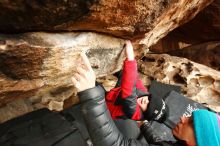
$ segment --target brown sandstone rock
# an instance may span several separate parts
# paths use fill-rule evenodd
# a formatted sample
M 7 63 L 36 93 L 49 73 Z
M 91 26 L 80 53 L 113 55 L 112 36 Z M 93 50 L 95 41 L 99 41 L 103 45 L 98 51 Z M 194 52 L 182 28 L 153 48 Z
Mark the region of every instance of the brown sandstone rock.
M 41 103 L 49 106 L 50 110 L 61 110 L 63 107 L 63 101 L 74 95 L 74 90 L 70 79 L 76 69 L 76 67 L 82 65 L 83 63 L 80 57 L 80 52 L 86 52 L 86 53 L 97 76 L 98 77 L 113 73 L 121 68 L 124 53 L 122 51 L 124 43 L 123 40 L 103 35 L 92 33 L 38 33 L 25 33 L 27 34 L 11 35 L 1 35 L 0 39 L 2 43 L 0 47 L 0 100 L 1 98 L 0 106 L 2 106 L 13 100 L 21 98 L 30 98 L 32 103 Z
M 220 39 L 220 16 L 219 18 L 220 12 L 220 1 L 218 0 L 214 0 L 210 5 L 203 10 L 193 19 L 189 22 L 175 30 L 172 34 L 176 36 L 178 35 L 181 40 L 181 41 L 185 42 L 189 44 L 196 44 L 204 42 L 212 41 L 216 41 Z
M 32 111 L 34 111 L 33 105 L 31 103 L 28 99 L 16 99 L 11 102 L 7 103 L 5 106 L 0 108 L 0 123 L 2 123 L 6 121 L 16 117 L 19 116 L 24 115 L 22 114 L 28 113 Z
M 218 0 L 214 0 L 209 6 L 205 8 L 193 19 L 187 23 L 179 27 L 170 33 L 165 37 L 159 41 L 154 45 L 150 47 L 150 51 L 158 53 L 168 53 L 172 51 L 172 54 L 174 54 L 181 57 L 185 57 L 199 63 L 201 63 L 208 66 L 213 68 L 219 70 L 220 66 L 219 65 L 219 58 L 218 45 L 217 45 L 220 38 L 220 1 Z M 182 49 L 181 51 L 178 49 Z
M 182 0 L 178 1 L 158 0 L 90 0 L 86 1 L 74 0 L 53 1 L 53 0 L 42 1 L 34 0 L 30 1 L 22 0 L 2 0 L 0 3 L 0 32 L 11 33 L 33 31 L 70 31 L 83 30 L 107 33 L 116 36 L 124 38 L 134 38 L 143 39 L 141 42 L 149 47 L 154 44 L 160 39 L 167 35 L 170 31 L 192 19 L 197 13 L 210 4 L 214 0 Z
M 214 69 L 219 70 L 220 70 L 220 45 L 219 41 L 215 41 L 202 43 L 194 45 L 188 44 L 186 44 L 182 42 L 177 42 L 179 41 L 178 39 L 180 38 L 171 37 L 170 35 L 166 37 L 161 41 L 160 41 L 155 45 L 150 48 L 151 51 L 159 53 L 166 53 L 168 54 L 177 56 L 187 58 L 193 61 L 201 64 L 206 65 Z
M 182 49 L 180 50 L 173 51 L 167 52 L 168 54 L 177 56 L 187 58 L 193 61 L 210 67 L 216 70 L 219 70 L 220 72 L 220 42 L 216 41 L 217 42 L 209 42 L 201 44 L 195 45 L 190 46 Z
M 156 44 L 149 49 L 153 52 L 162 53 L 163 53 L 174 50 L 181 49 L 187 46 L 200 44 L 205 42 L 218 41 L 220 38 L 220 16 L 219 18 L 220 12 L 220 1 L 218 0 L 214 0 L 211 4 L 202 10 L 199 14 L 195 16 L 195 18 L 181 26 L 175 29 L 162 39 Z
M 211 108 L 217 111 L 220 111 L 220 72 L 200 64 L 191 61 L 187 59 L 177 57 L 173 57 L 166 54 L 146 54 L 146 56 L 142 58 L 139 62 L 140 71 L 151 79 L 155 79 L 161 82 L 180 85 L 182 88 L 182 92 L 188 97 L 201 103 L 204 103 Z

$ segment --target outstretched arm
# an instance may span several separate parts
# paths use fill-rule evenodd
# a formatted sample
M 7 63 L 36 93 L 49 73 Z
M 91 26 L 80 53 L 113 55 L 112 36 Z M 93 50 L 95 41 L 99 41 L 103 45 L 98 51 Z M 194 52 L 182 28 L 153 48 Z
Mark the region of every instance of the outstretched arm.
M 124 61 L 123 72 L 122 70 L 121 88 L 121 96 L 122 100 L 123 110 L 127 117 L 128 117 L 135 120 L 140 120 L 142 115 L 139 106 L 137 106 L 137 96 L 136 91 L 137 73 L 137 65 L 134 55 L 133 47 L 130 41 L 126 41 L 125 47 L 125 51 L 127 59 Z
M 89 134 L 94 145 L 95 146 L 141 146 L 146 145 L 148 146 L 148 144 L 144 144 L 134 139 L 128 139 L 123 136 L 117 128 L 114 123 L 107 108 L 104 97 L 104 93 L 103 89 L 98 86 L 95 87 L 95 74 L 93 71 L 85 54 L 82 54 L 83 59 L 85 63 L 85 68 L 78 68 L 78 73 L 74 74 L 73 78 L 72 79 L 73 83 L 77 89 L 81 105 L 81 109 L 89 132 Z
M 124 62 L 122 73 L 121 85 L 122 95 L 121 95 L 123 99 L 125 99 L 133 94 L 136 94 L 132 91 L 135 90 L 135 86 L 137 78 L 137 64 L 135 59 L 134 58 L 133 46 L 132 45 L 130 41 L 126 41 L 125 46 L 126 60 Z

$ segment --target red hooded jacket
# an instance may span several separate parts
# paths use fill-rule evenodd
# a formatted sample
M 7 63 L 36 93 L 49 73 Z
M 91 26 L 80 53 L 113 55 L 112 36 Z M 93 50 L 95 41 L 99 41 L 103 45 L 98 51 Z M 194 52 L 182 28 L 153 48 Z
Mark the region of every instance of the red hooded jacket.
M 128 118 L 135 120 L 139 120 L 143 119 L 143 114 L 141 110 L 141 109 L 137 103 L 137 97 L 140 97 L 145 95 L 149 95 L 147 90 L 144 86 L 142 82 L 138 77 L 137 68 L 137 64 L 135 60 L 131 61 L 125 60 L 122 72 L 122 76 L 118 78 L 118 86 L 112 89 L 107 93 L 106 98 L 106 102 L 109 110 L 113 119 L 115 119 L 126 116 Z

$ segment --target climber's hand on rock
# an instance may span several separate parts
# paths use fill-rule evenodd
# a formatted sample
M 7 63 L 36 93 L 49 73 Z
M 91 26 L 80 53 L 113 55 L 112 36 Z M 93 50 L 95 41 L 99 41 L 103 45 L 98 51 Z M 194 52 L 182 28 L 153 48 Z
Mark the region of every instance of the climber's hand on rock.
M 126 40 L 125 43 L 125 51 L 127 59 L 128 60 L 134 60 L 134 53 L 132 44 L 130 40 Z
M 77 72 L 73 75 L 72 80 L 74 86 L 76 87 L 78 93 L 79 92 L 89 89 L 90 88 L 96 87 L 95 86 L 95 84 L 96 76 L 94 72 L 86 55 L 84 54 L 86 53 L 81 53 L 81 55 L 84 65 L 77 68 Z

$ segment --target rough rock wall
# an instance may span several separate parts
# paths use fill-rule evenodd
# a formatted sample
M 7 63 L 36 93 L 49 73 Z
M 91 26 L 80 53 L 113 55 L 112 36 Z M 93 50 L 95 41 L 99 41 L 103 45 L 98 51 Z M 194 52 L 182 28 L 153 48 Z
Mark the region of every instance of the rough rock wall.
M 80 52 L 85 52 L 89 58 L 92 66 L 98 77 L 113 73 L 121 68 L 122 62 L 124 56 L 122 49 L 125 42 L 121 39 L 115 38 L 103 35 L 92 33 L 56 33 L 30 33 L 15 35 L 1 35 L 0 38 L 2 43 L 0 47 L 0 96 L 1 98 L 0 107 L 11 101 L 20 98 L 31 98 L 33 102 L 39 102 L 47 104 L 52 111 L 54 109 L 59 110 L 63 109 L 63 101 L 71 96 L 74 92 L 70 78 L 73 74 L 78 66 L 82 63 L 80 56 Z
M 214 0 L 210 5 L 205 8 L 193 19 L 187 23 L 177 28 L 168 35 L 162 39 L 154 45 L 150 47 L 151 52 L 164 53 L 170 53 L 170 52 L 174 55 L 187 58 L 199 63 L 201 63 L 213 68 L 219 70 L 220 66 L 219 62 L 219 56 L 220 58 L 218 43 L 220 39 L 220 0 Z
M 218 41 L 220 38 L 220 16 L 219 18 L 220 12 L 220 1 L 218 0 L 214 0 L 210 5 L 205 8 L 193 19 L 187 23 L 175 29 L 171 32 L 165 37 L 158 42 L 155 46 L 151 46 L 151 51 L 159 53 L 167 52 L 173 50 L 181 49 L 185 47 L 190 45 L 194 45 L 206 42 Z
M 26 0 L 4 0 L 0 2 L 0 32 L 10 33 L 13 32 L 42 31 L 70 31 L 83 30 L 107 33 L 116 36 L 123 38 L 136 38 L 143 39 L 141 42 L 149 47 L 165 36 L 171 31 L 180 25 L 185 23 L 193 18 L 197 13 L 210 4 L 214 0 L 181 0 L 177 1 L 165 0 L 95 0 L 84 1 L 76 0 L 68 0 L 56 1 L 50 0 L 42 1 L 34 0 L 30 1 Z
M 180 50 L 171 51 L 167 52 L 168 54 L 177 56 L 187 58 L 193 61 L 210 67 L 216 70 L 220 71 L 220 42 L 218 41 L 214 41 L 212 42 L 203 43 L 196 45 L 192 45 L 184 48 Z
M 166 54 L 147 54 L 138 61 L 139 74 L 145 86 L 149 86 L 152 80 L 156 80 L 165 83 L 179 85 L 181 86 L 182 92 L 185 96 L 204 104 L 216 111 L 220 111 L 220 72 L 203 65 L 190 61 L 190 60 L 177 57 L 170 56 Z M 43 107 L 47 107 L 54 110 L 60 110 L 73 104 L 78 102 L 74 89 L 70 86 L 69 88 L 60 84 L 57 84 L 58 88 L 54 85 L 48 89 L 46 85 L 38 90 L 43 92 L 34 92 L 35 95 L 30 98 L 16 98 L 9 102 L 4 106 L 0 110 L 0 123 L 4 121 L 8 120 L 14 117 Z M 107 91 L 114 87 L 116 82 L 116 78 L 112 75 L 108 75 L 97 78 L 97 80 L 103 84 Z M 13 81 L 19 84 L 22 80 L 17 81 Z M 68 76 L 66 76 L 66 77 L 68 81 Z
M 178 34 L 183 41 L 189 44 L 196 44 L 204 42 L 213 41 L 219 40 L 220 38 L 220 16 L 219 18 L 220 12 L 220 1 L 218 0 L 214 0 L 209 6 L 204 9 L 193 19 L 188 23 L 180 27 L 173 32 L 174 33 L 177 35 Z
M 143 52 L 147 52 L 149 47 L 168 34 L 170 31 L 192 19 L 199 12 L 214 0 L 182 0 L 178 1 L 162 0 L 128 0 L 91 0 L 87 1 L 73 0 L 54 1 L 50 0 L 41 1 L 35 0 L 21 0 L 17 1 L 7 0 L 2 0 L 0 3 L 0 39 L 0 112 L 0 122 L 4 121 L 39 108 L 46 107 L 52 110 L 60 110 L 77 102 L 74 89 L 69 79 L 74 72 L 76 67 L 82 63 L 79 58 L 79 54 L 82 50 L 86 52 L 95 71 L 100 80 L 107 78 L 108 83 L 103 80 L 105 86 L 112 85 L 116 82 L 110 78 L 110 74 L 120 69 L 124 55 L 122 50 L 125 38 L 132 39 L 136 49 L 138 59 L 143 58 Z M 166 67 L 157 68 L 152 67 L 157 63 L 153 63 L 149 60 L 153 70 L 148 70 L 148 65 L 140 63 L 142 73 L 143 81 L 150 83 L 151 78 L 157 78 L 162 81 L 167 72 Z M 209 84 L 218 86 L 219 79 L 210 72 L 203 76 L 210 76 L 214 81 Z M 24 33 L 31 31 L 50 31 L 51 33 L 40 32 Z M 139 43 L 145 44 L 143 48 L 137 50 Z M 192 97 L 201 91 L 196 90 L 195 94 L 186 94 Z M 187 81 L 182 85 L 187 86 L 192 83 Z M 155 71 L 162 74 L 154 77 Z M 215 94 L 215 98 L 219 101 L 219 94 Z M 64 31 L 76 31 L 69 33 L 64 33 Z M 219 93 L 219 88 L 215 87 L 216 92 Z M 19 33 L 14 35 L 5 33 Z M 217 71 L 215 75 L 220 74 Z M 170 82 L 175 79 L 169 79 Z M 97 33 L 89 33 L 92 31 Z M 183 77 L 187 78 L 187 74 Z M 173 64 L 177 61 L 175 59 Z
M 205 104 L 216 111 L 220 111 L 220 72 L 203 65 L 196 63 L 184 58 L 175 57 L 165 54 L 148 54 L 142 58 L 139 62 L 139 71 L 149 78 L 144 81 L 153 80 L 151 79 L 157 80 L 163 83 L 181 85 L 182 93 L 186 96 L 201 103 Z

